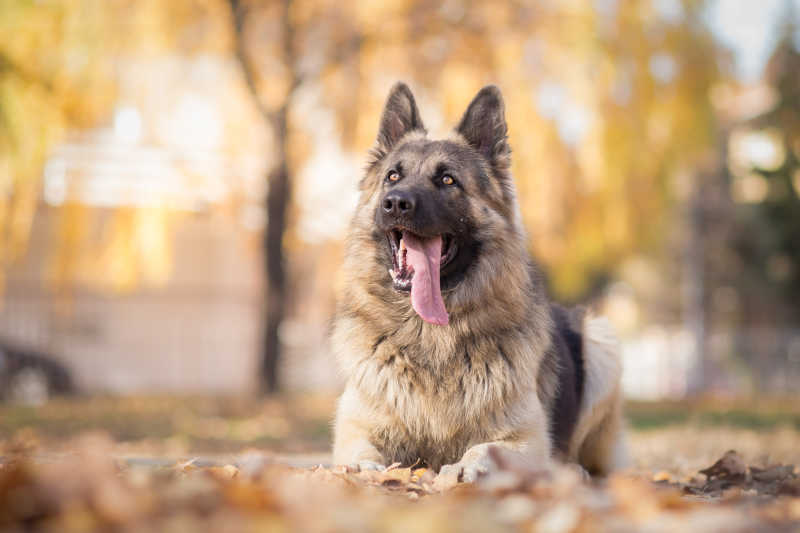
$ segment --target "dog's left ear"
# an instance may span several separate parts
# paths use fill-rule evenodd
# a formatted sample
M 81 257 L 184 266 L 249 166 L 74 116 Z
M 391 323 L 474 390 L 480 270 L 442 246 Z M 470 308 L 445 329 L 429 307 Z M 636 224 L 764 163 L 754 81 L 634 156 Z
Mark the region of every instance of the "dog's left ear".
M 383 110 L 378 134 L 375 146 L 370 150 L 370 159 L 366 166 L 368 170 L 373 169 L 405 135 L 412 131 L 416 131 L 427 134 L 413 95 L 407 84 L 398 81 L 392 88 Z M 367 172 L 360 182 L 359 188 L 365 190 L 370 183 L 376 183 L 370 178 L 371 172 Z
M 500 90 L 492 84 L 480 90 L 468 107 L 456 129 L 470 145 L 485 157 L 496 170 L 506 170 L 510 165 L 510 148 L 507 141 L 507 126 L 504 114 L 504 104 Z
M 383 111 L 377 142 L 378 148 L 387 153 L 406 133 L 415 130 L 425 133 L 425 128 L 422 122 L 414 97 L 409 88 L 404 82 L 397 82 L 391 90 Z

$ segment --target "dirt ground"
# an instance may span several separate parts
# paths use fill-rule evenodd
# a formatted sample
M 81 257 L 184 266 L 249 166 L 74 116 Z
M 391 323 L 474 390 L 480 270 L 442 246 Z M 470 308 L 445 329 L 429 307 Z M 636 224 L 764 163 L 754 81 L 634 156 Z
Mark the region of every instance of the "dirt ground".
M 421 468 L 394 466 L 383 472 L 360 472 L 327 464 L 333 397 L 314 395 L 299 395 L 263 400 L 240 398 L 77 398 L 57 400 L 38 407 L 0 406 L 0 531 L 385 531 L 800 531 L 800 463 L 800 409 L 791 400 L 678 402 L 628 405 L 631 468 L 607 479 L 586 480 L 575 468 L 563 467 L 547 472 L 537 471 L 500 451 L 495 455 L 496 471 L 470 486 Z

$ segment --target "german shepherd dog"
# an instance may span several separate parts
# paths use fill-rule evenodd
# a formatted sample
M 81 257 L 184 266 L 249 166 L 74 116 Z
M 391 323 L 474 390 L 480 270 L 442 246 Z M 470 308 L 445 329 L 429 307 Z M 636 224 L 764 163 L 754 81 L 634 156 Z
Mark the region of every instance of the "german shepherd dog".
M 360 200 L 346 242 L 343 279 L 332 336 L 333 347 L 347 380 L 336 414 L 333 459 L 336 464 L 358 464 L 362 468 L 377 468 L 396 462 L 408 465 L 419 462 L 433 469 L 457 469 L 460 481 L 472 481 L 494 465 L 488 448 L 499 445 L 521 453 L 533 468 L 547 468 L 554 458 L 581 464 L 589 473 L 606 474 L 624 459 L 619 386 L 621 367 L 616 339 L 606 320 L 550 303 L 539 271 L 529 256 L 510 169 L 510 155 L 502 95 L 494 85 L 483 88 L 470 104 L 451 137 L 443 140 L 429 140 L 413 96 L 404 83 L 394 85 L 383 112 L 377 142 L 360 186 Z

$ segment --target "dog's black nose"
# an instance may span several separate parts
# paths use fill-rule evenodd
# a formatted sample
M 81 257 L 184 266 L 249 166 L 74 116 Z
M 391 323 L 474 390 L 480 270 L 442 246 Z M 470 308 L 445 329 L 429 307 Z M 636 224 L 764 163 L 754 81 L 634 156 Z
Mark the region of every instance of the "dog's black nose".
M 415 208 L 416 202 L 415 196 L 410 191 L 392 191 L 385 196 L 382 203 L 383 211 L 388 215 L 399 216 L 403 215 L 408 216 L 413 214 Z

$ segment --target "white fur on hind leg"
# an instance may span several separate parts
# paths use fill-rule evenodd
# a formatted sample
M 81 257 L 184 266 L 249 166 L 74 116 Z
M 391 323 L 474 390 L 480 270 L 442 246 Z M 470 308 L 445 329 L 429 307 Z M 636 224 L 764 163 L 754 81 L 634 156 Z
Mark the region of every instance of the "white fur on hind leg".
M 569 459 L 580 463 L 588 469 L 606 473 L 627 464 L 627 454 L 621 417 L 621 382 L 622 367 L 619 342 L 610 323 L 606 318 L 587 315 L 583 323 L 584 351 L 584 388 L 578 421 L 570 445 Z

